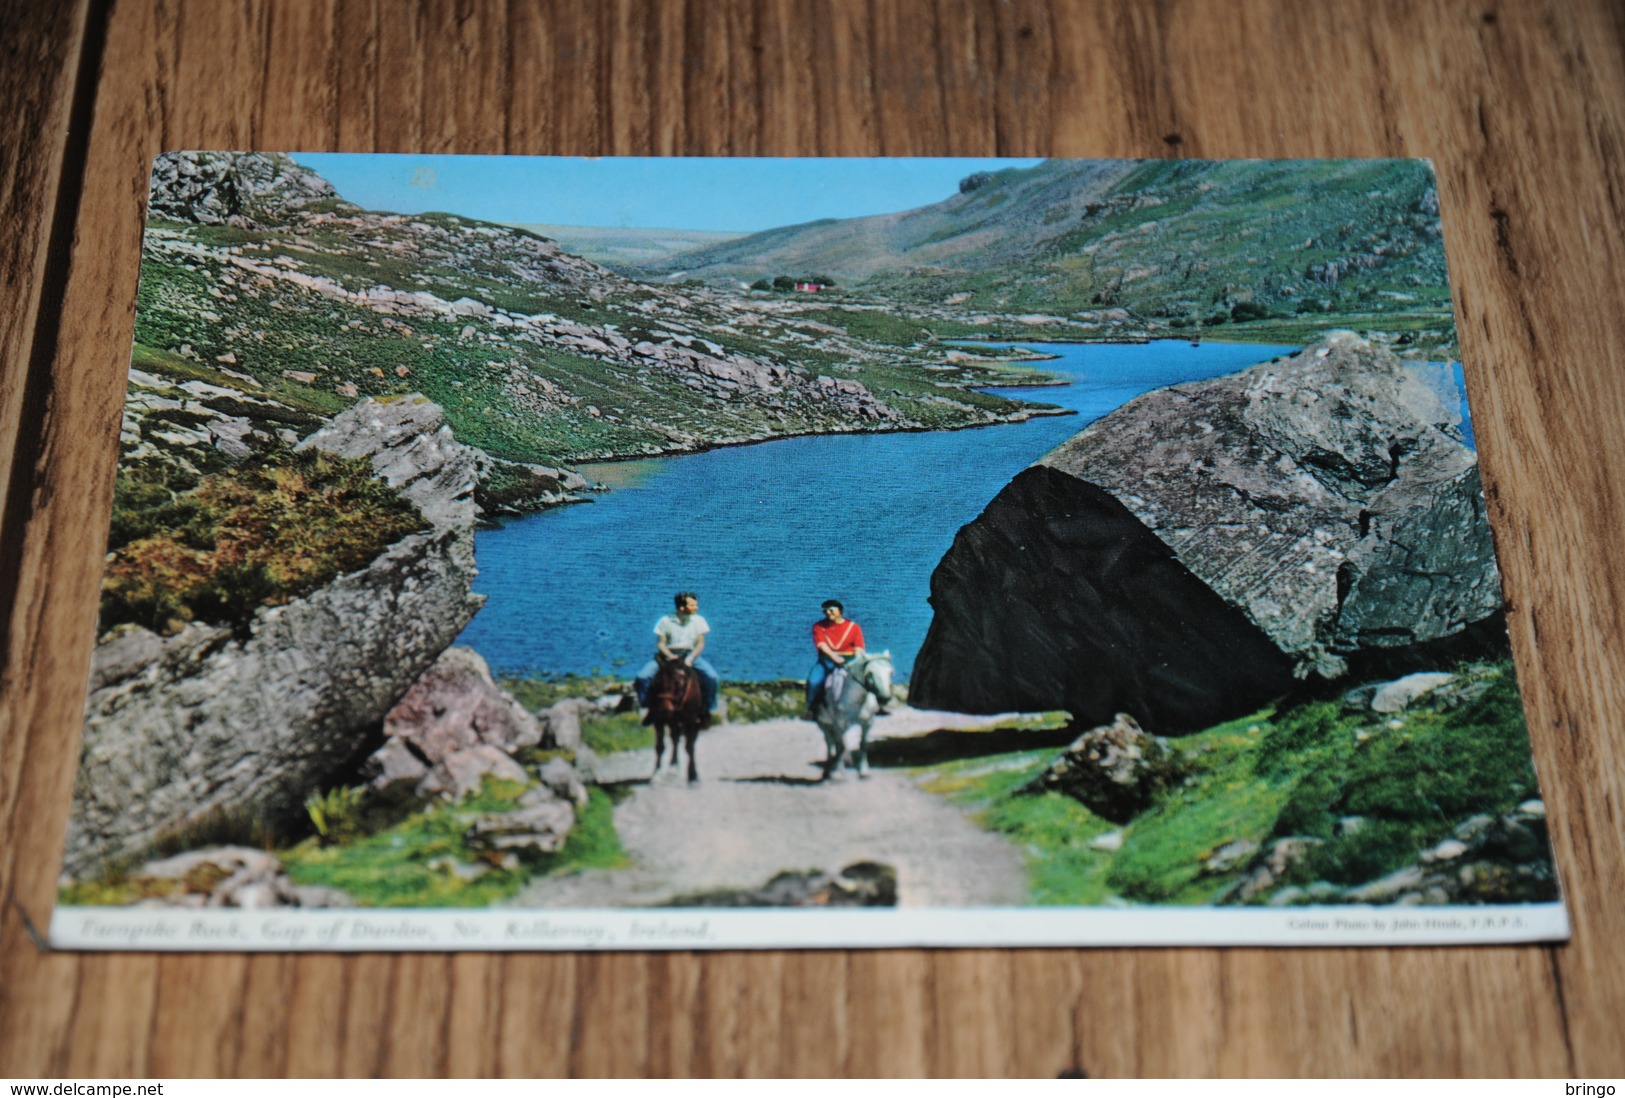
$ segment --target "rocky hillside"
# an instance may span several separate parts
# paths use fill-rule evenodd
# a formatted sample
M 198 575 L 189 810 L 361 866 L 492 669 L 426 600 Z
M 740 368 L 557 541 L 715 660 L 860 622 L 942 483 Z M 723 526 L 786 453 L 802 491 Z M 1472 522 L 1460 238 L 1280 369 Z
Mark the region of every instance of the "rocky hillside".
M 1304 676 L 1339 677 L 1354 661 L 1423 650 L 1496 618 L 1502 600 L 1474 454 L 1460 439 L 1455 401 L 1442 399 L 1434 377 L 1347 333 L 1334 333 L 1301 352 L 1230 376 L 1153 391 L 1104 417 L 1021 474 L 960 534 L 932 578 L 933 621 L 910 683 L 915 704 L 976 712 L 1065 709 L 1094 724 L 1126 711 L 1158 733 L 1192 731 L 1258 707 Z
M 964 312 L 1073 315 L 1123 307 L 1152 329 L 1195 331 L 1270 319 L 1381 331 L 1448 348 L 1454 338 L 1436 194 L 1430 169 L 1423 161 L 1056 161 L 964 179 L 959 192 L 932 206 L 900 213 L 786 227 L 678 255 L 641 268 L 649 276 L 750 284 L 758 279 L 826 272 L 842 284 L 909 306 L 945 306 Z
M 1027 406 L 968 388 L 1008 377 L 995 367 L 945 369 L 943 348 L 874 341 L 776 302 L 743 302 L 702 289 L 651 289 L 565 251 L 552 241 L 522 230 L 440 214 L 405 216 L 365 212 L 339 198 L 325 181 L 279 154 L 177 153 L 156 162 L 135 332 L 135 366 L 149 375 L 213 386 L 208 396 L 262 405 L 256 415 L 300 434 L 361 398 L 420 392 L 442 406 L 459 439 L 504 460 L 547 465 L 684 450 L 795 433 L 955 427 L 1026 416 Z

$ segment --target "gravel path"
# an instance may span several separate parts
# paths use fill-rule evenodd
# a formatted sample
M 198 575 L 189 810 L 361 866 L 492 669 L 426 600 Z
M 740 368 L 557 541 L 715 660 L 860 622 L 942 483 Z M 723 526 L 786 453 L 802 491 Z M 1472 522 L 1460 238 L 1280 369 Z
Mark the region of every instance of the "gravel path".
M 1006 840 L 979 828 L 946 799 L 924 792 L 900 771 L 872 770 L 869 778 L 818 783 L 825 742 L 814 724 L 799 719 L 719 726 L 702 733 L 696 748 L 701 782 L 688 786 L 681 773 L 666 770 L 616 807 L 615 824 L 633 866 L 622 870 L 592 870 L 533 882 L 511 902 L 515 906 L 559 908 L 654 906 L 705 889 L 758 889 L 783 870 L 821 870 L 832 873 L 858 861 L 879 861 L 896 869 L 901 906 L 976 906 L 1022 904 L 1027 899 L 1023 854 Z M 988 728 L 1002 719 L 904 709 L 878 720 L 871 740 L 920 735 L 936 730 Z M 622 753 L 601 760 L 597 777 L 603 783 L 646 782 L 653 767 L 653 750 Z

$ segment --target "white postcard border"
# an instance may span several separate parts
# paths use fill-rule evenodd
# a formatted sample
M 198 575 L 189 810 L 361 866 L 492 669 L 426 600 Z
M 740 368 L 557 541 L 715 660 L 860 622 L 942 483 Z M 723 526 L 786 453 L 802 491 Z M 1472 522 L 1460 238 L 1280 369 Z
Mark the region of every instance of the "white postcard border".
M 48 940 L 55 949 L 97 951 L 319 951 L 323 952 L 602 951 L 954 947 L 1401 946 L 1505 944 L 1567 940 L 1571 929 L 1563 903 L 1418 907 L 1316 906 L 1273 909 L 1031 908 L 926 909 L 904 912 L 868 909 L 659 909 L 583 910 L 514 908 L 459 910 L 440 909 L 200 910 L 62 906 L 53 913 Z

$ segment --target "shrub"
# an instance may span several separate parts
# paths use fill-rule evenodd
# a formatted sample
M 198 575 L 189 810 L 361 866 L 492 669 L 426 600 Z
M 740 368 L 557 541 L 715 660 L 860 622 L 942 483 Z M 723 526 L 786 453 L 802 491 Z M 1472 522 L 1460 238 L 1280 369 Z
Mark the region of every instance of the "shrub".
M 204 477 L 196 486 L 175 496 L 154 483 L 129 489 L 114 534 L 130 538 L 111 551 L 103 580 L 101 629 L 132 621 L 166 635 L 179 631 L 188 621 L 199 620 L 245 629 L 259 607 L 283 604 L 371 561 L 388 545 L 425 526 L 420 513 L 375 476 L 367 462 L 316 454 L 279 452 L 251 465 Z
M 336 787 L 324 793 L 312 792 L 306 800 L 305 807 L 311 823 L 323 845 L 342 845 L 353 841 L 365 833 L 363 817 L 367 796 L 366 787 Z

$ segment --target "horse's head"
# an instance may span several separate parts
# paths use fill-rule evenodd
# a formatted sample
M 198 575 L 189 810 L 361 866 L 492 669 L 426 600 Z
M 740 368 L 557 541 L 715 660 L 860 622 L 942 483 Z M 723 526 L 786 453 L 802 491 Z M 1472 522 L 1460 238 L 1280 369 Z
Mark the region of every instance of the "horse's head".
M 892 691 L 894 671 L 889 651 L 878 653 L 865 653 L 860 657 L 853 657 L 860 660 L 859 665 L 855 670 L 866 688 L 878 698 L 881 712 L 887 712 L 894 699 Z

